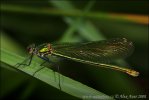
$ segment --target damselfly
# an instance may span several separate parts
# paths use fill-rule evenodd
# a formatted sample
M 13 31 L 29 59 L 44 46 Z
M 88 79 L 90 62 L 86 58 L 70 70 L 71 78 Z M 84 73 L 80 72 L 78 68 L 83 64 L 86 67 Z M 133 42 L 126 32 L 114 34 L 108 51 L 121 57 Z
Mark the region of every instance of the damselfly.
M 104 62 L 107 61 L 111 61 L 125 58 L 132 53 L 133 49 L 133 43 L 125 38 L 114 38 L 116 39 L 97 41 L 85 43 L 71 43 L 53 44 L 47 43 L 37 46 L 36 46 L 33 44 L 28 47 L 29 54 L 31 54 L 31 56 L 29 58 L 30 60 L 28 64 L 26 64 L 20 63 L 19 66 L 22 65 L 30 65 L 32 60 L 33 55 L 36 55 L 42 59 L 48 62 L 50 61 L 49 58 L 49 56 L 56 56 L 65 58 L 70 59 L 75 61 L 84 63 L 96 66 L 105 68 L 109 68 L 115 70 L 123 72 L 135 77 L 139 75 L 139 72 L 136 71 L 131 69 L 119 67 L 119 66 L 108 64 Z

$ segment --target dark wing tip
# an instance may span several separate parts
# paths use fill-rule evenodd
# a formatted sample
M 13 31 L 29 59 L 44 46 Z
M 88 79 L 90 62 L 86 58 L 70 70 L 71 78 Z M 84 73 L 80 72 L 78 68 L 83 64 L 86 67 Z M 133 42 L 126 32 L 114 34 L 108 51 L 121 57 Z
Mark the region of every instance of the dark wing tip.
M 126 52 L 126 57 L 131 55 L 132 54 L 134 50 L 134 46 L 133 42 L 125 38 L 121 38 L 122 47 L 123 46 L 126 50 L 125 54 Z
M 115 39 L 110 39 L 112 40 L 107 41 L 108 46 L 107 47 L 109 48 L 106 48 L 110 51 L 112 51 L 109 56 L 116 58 L 125 58 L 129 56 L 133 53 L 134 49 L 134 47 L 133 42 L 125 38 L 113 38 Z

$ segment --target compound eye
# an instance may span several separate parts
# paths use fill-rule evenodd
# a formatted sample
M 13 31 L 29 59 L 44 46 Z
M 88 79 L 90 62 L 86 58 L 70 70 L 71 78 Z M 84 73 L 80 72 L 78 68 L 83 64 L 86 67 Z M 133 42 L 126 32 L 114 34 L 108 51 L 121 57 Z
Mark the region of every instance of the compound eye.
M 27 50 L 29 54 L 32 54 L 33 52 L 33 48 L 29 48 L 28 46 Z
M 27 47 L 27 52 L 28 50 L 29 54 L 32 54 L 34 52 L 35 48 L 35 44 L 32 44 Z

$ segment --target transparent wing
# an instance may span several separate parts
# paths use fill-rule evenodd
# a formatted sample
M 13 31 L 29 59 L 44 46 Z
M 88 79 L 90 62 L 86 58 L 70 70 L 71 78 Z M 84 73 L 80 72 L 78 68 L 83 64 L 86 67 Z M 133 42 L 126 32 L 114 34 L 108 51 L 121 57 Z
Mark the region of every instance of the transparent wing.
M 132 42 L 127 40 L 128 39 L 122 38 L 115 38 L 117 39 L 105 40 L 92 42 L 84 43 L 72 43 L 56 44 L 52 44 L 53 51 L 52 54 L 54 55 L 63 57 L 74 60 L 87 61 L 98 63 L 107 62 L 107 61 L 111 61 L 122 58 L 122 59 L 126 57 L 131 54 L 133 50 L 133 46 Z

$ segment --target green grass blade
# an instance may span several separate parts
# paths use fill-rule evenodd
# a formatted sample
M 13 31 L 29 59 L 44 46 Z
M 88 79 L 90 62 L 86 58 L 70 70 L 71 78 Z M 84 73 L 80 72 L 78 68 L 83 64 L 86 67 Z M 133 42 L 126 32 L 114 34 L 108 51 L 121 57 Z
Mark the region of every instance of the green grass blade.
M 111 100 L 112 98 L 108 96 L 103 93 L 100 92 L 85 85 L 81 83 L 71 79 L 67 77 L 60 74 L 61 82 L 61 87 L 62 91 L 71 95 L 79 98 L 83 98 L 89 96 L 90 96 L 107 97 L 105 98 L 109 97 Z M 59 77 L 57 72 L 54 72 L 54 71 L 50 69 L 45 67 L 45 68 L 36 73 L 34 77 L 54 87 L 59 89 L 59 84 L 58 86 L 59 81 Z M 14 65 L 18 62 L 22 62 L 25 58 L 18 55 L 14 53 L 11 53 L 11 52 L 4 49 L 1 49 L 1 62 L 4 63 L 5 63 L 9 65 L 15 69 L 17 68 Z M 32 60 L 32 64 L 29 66 L 19 67 L 18 70 L 19 70 L 26 73 L 27 74 L 31 75 L 32 76 L 35 71 L 41 67 L 37 62 L 33 61 Z
M 84 15 L 81 14 L 84 13 L 79 10 L 71 10 L 75 8 L 73 7 L 67 4 L 70 4 L 65 1 L 61 2 L 62 1 L 55 1 L 53 0 L 50 2 L 55 3 L 56 3 L 55 6 L 59 6 L 63 5 L 64 6 L 60 9 L 62 9 L 66 8 L 67 7 L 72 9 L 66 9 L 68 10 L 65 9 L 65 11 L 57 10 L 58 9 L 42 8 L 43 9 L 32 7 L 24 6 L 24 7 L 19 5 L 3 4 L 2 3 L 0 8 L 1 10 L 2 11 L 6 12 L 21 13 L 36 14 L 41 15 L 45 15 L 62 16 L 79 17 L 84 16 Z M 104 12 L 90 12 L 92 13 L 87 13 L 85 16 L 86 18 L 101 19 L 111 19 L 116 20 L 122 22 L 130 22 L 134 23 L 145 24 L 147 25 L 148 23 L 148 16 L 134 15 L 125 14 L 121 15 L 122 14 L 115 14 L 111 13 L 111 14 Z M 129 16 L 136 16 L 137 18 L 135 19 L 129 18 Z M 139 20 L 141 21 L 138 21 Z

